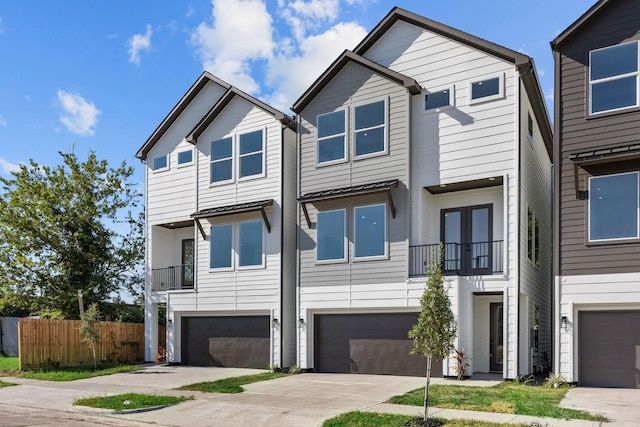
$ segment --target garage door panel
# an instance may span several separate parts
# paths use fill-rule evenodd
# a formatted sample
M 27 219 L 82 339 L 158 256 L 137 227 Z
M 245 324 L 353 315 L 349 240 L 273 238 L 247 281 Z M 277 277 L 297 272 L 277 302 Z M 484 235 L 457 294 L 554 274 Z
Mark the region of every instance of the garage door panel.
M 607 387 L 640 388 L 640 383 L 638 376 L 640 365 L 640 311 L 581 311 L 579 315 L 579 384 L 584 386 Z
M 417 320 L 418 313 L 382 313 L 380 314 L 331 314 L 315 316 L 315 370 L 319 372 L 382 374 L 417 376 L 424 376 L 426 372 L 425 358 L 409 354 L 413 343 L 408 337 L 408 332 Z M 442 361 L 433 361 L 433 376 L 442 376 Z

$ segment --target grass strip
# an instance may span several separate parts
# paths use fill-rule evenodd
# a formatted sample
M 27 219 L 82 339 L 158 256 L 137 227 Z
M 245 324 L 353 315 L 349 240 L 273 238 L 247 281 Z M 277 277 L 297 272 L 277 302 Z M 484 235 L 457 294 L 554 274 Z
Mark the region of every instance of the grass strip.
M 227 378 L 214 381 L 197 383 L 183 386 L 176 389 L 179 390 L 208 392 L 223 393 L 240 393 L 245 390 L 241 387 L 247 384 L 279 378 L 287 376 L 285 373 L 275 373 L 267 372 L 258 374 Z
M 0 371 L 15 371 L 19 370 L 19 358 L 17 357 L 6 356 L 6 355 L 0 353 Z
M 476 387 L 445 385 L 434 385 L 430 387 L 429 405 L 434 407 L 489 412 L 506 413 L 563 419 L 579 419 L 595 421 L 609 421 L 605 416 L 592 414 L 586 411 L 564 408 L 558 405 L 569 388 L 549 388 L 528 386 L 508 382 L 504 382 L 491 387 Z M 419 406 L 423 406 L 424 398 L 424 389 L 420 388 L 403 395 L 394 397 L 389 400 L 390 403 Z
M 18 376 L 22 378 L 52 381 L 71 381 L 99 376 L 109 375 L 119 373 L 135 372 L 143 368 L 133 365 L 117 365 L 104 363 L 98 365 L 95 371 L 92 365 L 86 365 L 71 367 L 47 368 L 38 368 L 26 370 L 19 372 Z
M 365 412 L 359 412 L 349 412 L 330 419 L 324 422 L 323 427 L 402 427 L 407 421 L 416 417 L 411 416 L 388 414 Z M 477 427 L 512 426 L 523 427 L 525 424 L 510 424 L 461 419 L 450 420 L 435 418 L 449 427 Z
M 13 386 L 17 385 L 17 384 L 6 382 L 5 382 L 1 380 L 0 381 L 0 388 L 4 387 Z
M 151 395 L 135 393 L 128 393 L 119 395 L 87 398 L 75 400 L 74 405 L 85 406 L 96 408 L 110 409 L 118 411 L 147 408 L 161 406 L 173 405 L 188 400 L 194 399 L 194 396 L 173 396 Z

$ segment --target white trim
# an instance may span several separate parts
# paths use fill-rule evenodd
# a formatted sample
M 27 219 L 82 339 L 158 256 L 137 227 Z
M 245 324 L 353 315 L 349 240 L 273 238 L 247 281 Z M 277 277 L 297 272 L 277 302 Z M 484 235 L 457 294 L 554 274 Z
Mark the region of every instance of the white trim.
M 504 73 L 501 73 L 493 75 L 481 79 L 469 80 L 468 83 L 468 104 L 472 105 L 494 100 L 504 98 L 505 94 L 505 80 Z M 474 99 L 472 98 L 473 92 L 473 85 L 479 83 L 483 83 L 492 80 L 498 78 L 498 93 Z
M 350 133 L 352 144 L 351 143 L 352 160 L 359 160 L 378 156 L 388 154 L 389 150 L 388 134 L 389 132 L 389 97 L 387 96 L 376 100 L 356 103 L 351 106 L 352 125 L 350 127 Z M 356 108 L 378 103 L 383 101 L 384 117 L 384 124 L 356 130 L 355 125 Z M 383 150 L 359 155 L 356 154 L 356 133 L 379 129 L 382 127 L 383 131 Z
M 348 232 L 347 209 L 345 208 L 340 208 L 336 209 L 333 209 L 321 211 L 316 211 L 316 230 L 315 243 L 316 241 L 315 250 L 315 260 L 316 264 L 322 264 L 341 263 L 348 262 L 349 258 L 347 241 L 348 242 L 347 236 Z M 320 260 L 318 258 L 318 229 L 318 215 L 324 213 L 336 212 L 341 211 L 344 213 L 343 218 L 343 258 L 336 258 Z
M 235 169 L 236 165 L 235 158 L 235 135 L 231 134 L 215 140 L 210 141 L 209 167 L 208 176 L 209 174 L 209 186 L 216 186 L 235 182 Z M 219 163 L 224 161 L 228 161 L 230 159 L 231 161 L 231 176 L 229 179 L 218 181 L 213 181 L 212 173 L 211 169 L 214 163 Z M 222 141 L 227 139 L 231 139 L 231 145 L 232 151 L 230 157 L 225 157 L 224 159 L 212 160 L 213 151 L 212 147 L 213 143 Z
M 429 114 L 437 112 L 445 111 L 455 107 L 455 84 L 451 84 L 446 86 L 436 88 L 432 90 L 423 89 L 421 93 L 421 100 L 422 104 L 421 113 L 424 114 Z M 449 89 L 449 104 L 438 107 L 426 109 L 426 101 L 425 96 L 434 93 L 439 93 Z
M 381 260 L 389 258 L 389 254 L 388 223 L 388 219 L 387 210 L 388 208 L 386 203 L 378 203 L 374 204 L 370 204 L 355 206 L 353 208 L 353 250 L 352 261 L 356 262 L 372 260 Z M 361 257 L 356 257 L 356 235 L 357 219 L 356 210 L 362 208 L 378 207 L 376 206 L 382 206 L 384 215 L 384 254 L 371 256 Z
M 347 148 L 349 143 L 348 141 L 347 132 L 349 117 L 347 108 L 337 109 L 338 110 L 316 115 L 316 167 L 331 165 L 348 161 L 348 152 Z M 344 112 L 344 123 L 343 132 L 322 137 L 323 138 L 318 137 L 319 125 L 318 127 L 319 117 L 340 112 L 340 111 Z M 329 139 L 338 137 L 343 136 L 343 157 L 327 161 L 320 162 L 319 155 L 319 149 L 320 141 L 328 140 Z
M 587 225 L 587 232 L 588 242 L 605 242 L 626 241 L 640 238 L 640 171 L 631 171 L 629 172 L 607 174 L 592 176 L 589 177 L 588 182 L 588 195 L 589 193 L 587 208 L 587 214 L 588 218 Z M 596 239 L 591 239 L 591 202 L 592 198 L 591 183 L 592 179 L 594 179 L 624 175 L 632 175 L 632 174 L 636 175 L 637 188 L 637 192 L 635 196 L 636 202 L 636 236 L 614 238 Z
M 265 177 L 266 175 L 266 127 L 264 126 L 260 128 L 240 133 L 241 132 L 236 133 L 237 146 L 237 150 L 233 151 L 235 155 L 237 153 L 236 171 L 234 169 L 234 174 L 238 176 L 238 181 L 244 181 L 256 178 Z M 257 132 L 262 132 L 262 150 L 249 153 L 240 154 L 240 140 L 242 136 Z M 261 173 L 249 175 L 242 177 L 240 176 L 241 170 L 241 158 L 262 153 L 262 160 Z

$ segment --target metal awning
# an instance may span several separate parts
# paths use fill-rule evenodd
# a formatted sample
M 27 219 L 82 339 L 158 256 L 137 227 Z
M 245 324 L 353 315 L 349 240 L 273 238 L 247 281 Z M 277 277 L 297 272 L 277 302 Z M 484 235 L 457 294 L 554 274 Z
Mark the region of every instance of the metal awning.
M 391 193 L 391 190 L 398 187 L 399 181 L 397 178 L 392 180 L 384 181 L 360 185 L 320 191 L 307 193 L 298 199 L 301 204 L 305 218 L 309 227 L 311 226 L 311 221 L 305 204 L 314 202 L 358 195 L 363 195 L 380 192 L 386 192 L 392 215 L 394 219 L 396 215 L 395 207 Z
M 191 216 L 195 221 L 203 238 L 206 238 L 204 230 L 199 220 L 204 218 L 208 218 L 236 214 L 255 211 L 260 211 L 268 232 L 271 233 L 271 226 L 265 211 L 265 208 L 273 205 L 274 201 L 273 199 L 268 199 L 266 200 L 230 205 L 205 209 L 194 213 Z

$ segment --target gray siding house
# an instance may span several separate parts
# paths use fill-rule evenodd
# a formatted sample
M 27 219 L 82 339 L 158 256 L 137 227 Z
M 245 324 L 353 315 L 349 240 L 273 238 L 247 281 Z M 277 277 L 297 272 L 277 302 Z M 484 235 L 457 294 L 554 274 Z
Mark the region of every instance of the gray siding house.
M 552 133 L 532 58 L 396 7 L 351 51 L 345 51 L 294 104 L 298 129 L 298 269 L 297 274 L 298 366 L 316 371 L 412 375 L 424 375 L 424 361 L 408 354 L 412 344 L 406 334 L 416 321 L 426 277 L 425 272 L 440 241 L 445 245 L 444 269 L 450 286 L 449 292 L 459 332 L 456 344 L 472 357 L 470 372 L 496 372 L 508 379 L 548 367 L 551 360 L 551 163 Z M 454 375 L 452 359 L 435 365 L 435 375 Z
M 573 382 L 588 386 L 639 388 L 640 342 L 640 158 L 640 2 L 634 0 L 600 0 L 551 43 L 555 58 L 555 168 L 554 247 L 555 303 L 554 370 Z

